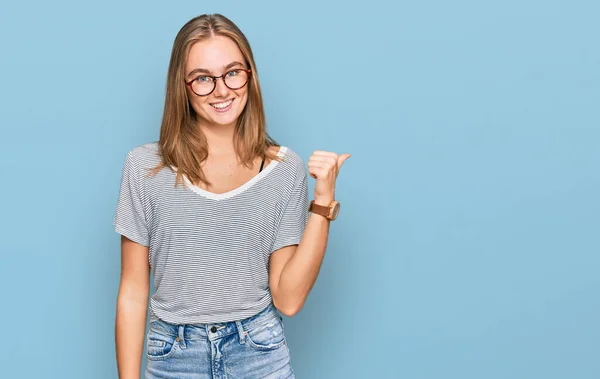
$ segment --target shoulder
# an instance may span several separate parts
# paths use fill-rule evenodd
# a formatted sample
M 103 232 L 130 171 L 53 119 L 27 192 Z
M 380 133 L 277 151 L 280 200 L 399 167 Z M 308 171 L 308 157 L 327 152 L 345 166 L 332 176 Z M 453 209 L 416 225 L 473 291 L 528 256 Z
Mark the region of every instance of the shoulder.
M 128 155 L 132 157 L 137 160 L 142 160 L 153 159 L 155 156 L 160 158 L 158 148 L 158 142 L 149 142 L 151 143 L 146 143 L 135 147 L 128 151 Z
M 147 176 L 149 170 L 156 168 L 161 161 L 157 142 L 152 142 L 139 145 L 129 150 L 126 155 L 123 170 L 129 177 L 134 177 L 139 180 Z
M 150 166 L 155 167 L 161 160 L 160 156 L 157 142 L 152 142 L 136 146 L 128 151 L 127 156 L 127 161 L 135 166 L 140 167 L 146 167 Z
M 276 149 L 277 153 L 281 158 L 282 156 L 282 161 L 286 164 L 299 170 L 304 169 L 304 161 L 300 155 L 295 151 L 289 147 L 283 145 Z
M 282 158 L 282 162 L 278 163 L 286 169 L 285 171 L 292 177 L 293 177 L 295 182 L 299 182 L 303 180 L 307 176 L 307 172 L 303 158 L 294 150 L 287 146 L 281 146 L 278 150 L 278 155 Z

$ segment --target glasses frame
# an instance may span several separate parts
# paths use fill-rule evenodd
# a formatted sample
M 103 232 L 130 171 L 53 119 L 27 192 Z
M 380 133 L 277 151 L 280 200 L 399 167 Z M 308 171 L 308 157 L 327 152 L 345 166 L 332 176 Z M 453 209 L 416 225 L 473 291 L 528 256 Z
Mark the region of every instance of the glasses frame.
M 230 70 L 219 76 L 215 76 L 203 74 L 195 77 L 189 81 L 185 81 L 186 84 L 193 93 L 197 96 L 204 97 L 209 95 L 215 91 L 216 87 L 217 79 L 222 78 L 224 85 L 231 90 L 237 90 L 242 88 L 247 85 L 250 80 L 251 75 L 253 70 L 249 69 L 236 68 Z M 209 77 L 213 79 L 213 89 L 206 94 L 200 95 L 194 91 L 192 87 L 192 83 L 201 76 Z M 235 88 L 228 86 L 226 82 L 224 76 L 234 71 L 243 71 L 247 73 L 248 77 L 246 81 L 242 86 Z

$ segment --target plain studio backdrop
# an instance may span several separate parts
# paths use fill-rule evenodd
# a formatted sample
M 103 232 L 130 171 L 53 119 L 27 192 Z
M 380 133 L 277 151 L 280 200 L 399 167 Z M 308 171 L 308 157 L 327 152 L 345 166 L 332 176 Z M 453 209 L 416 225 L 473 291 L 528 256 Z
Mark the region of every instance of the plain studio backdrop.
M 240 26 L 254 48 L 271 136 L 299 153 L 306 162 L 314 149 L 352 154 L 339 175 L 336 194 L 343 208 L 339 219 L 332 224 L 328 249 L 318 280 L 301 313 L 284 321 L 297 378 L 595 379 L 600 377 L 600 45 L 599 5 L 592 1 L 341 1 L 149 2 L 93 1 L 3 1 L 0 10 L 1 239 L 0 288 L 1 323 L 0 378 L 115 379 L 114 318 L 120 271 L 120 244 L 112 225 L 124 157 L 130 148 L 158 139 L 167 70 L 173 39 L 184 22 L 203 13 L 221 12 Z

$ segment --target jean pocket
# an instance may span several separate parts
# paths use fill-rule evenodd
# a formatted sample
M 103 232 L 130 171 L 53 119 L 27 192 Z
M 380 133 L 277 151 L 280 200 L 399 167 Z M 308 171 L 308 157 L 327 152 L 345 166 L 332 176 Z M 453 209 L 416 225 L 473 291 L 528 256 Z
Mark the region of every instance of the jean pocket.
M 146 348 L 147 348 L 147 358 L 151 360 L 158 360 L 165 359 L 169 357 L 175 352 L 176 348 L 176 337 L 161 334 L 151 329 L 150 329 L 148 333 Z
M 283 321 L 279 318 L 274 318 L 265 321 L 246 331 L 247 340 L 251 346 L 259 350 L 274 350 L 279 348 L 286 343 L 284 334 Z

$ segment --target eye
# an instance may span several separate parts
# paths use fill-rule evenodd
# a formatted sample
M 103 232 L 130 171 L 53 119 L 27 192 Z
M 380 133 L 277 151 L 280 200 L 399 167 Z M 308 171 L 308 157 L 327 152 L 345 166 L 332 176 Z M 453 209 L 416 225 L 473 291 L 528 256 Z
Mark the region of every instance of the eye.
M 200 76 L 195 79 L 198 83 L 204 83 L 212 81 L 212 77 L 206 76 Z
M 228 77 L 232 77 L 237 75 L 239 74 L 238 71 L 240 70 L 231 70 L 233 71 L 230 71 L 226 74 Z

